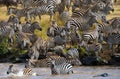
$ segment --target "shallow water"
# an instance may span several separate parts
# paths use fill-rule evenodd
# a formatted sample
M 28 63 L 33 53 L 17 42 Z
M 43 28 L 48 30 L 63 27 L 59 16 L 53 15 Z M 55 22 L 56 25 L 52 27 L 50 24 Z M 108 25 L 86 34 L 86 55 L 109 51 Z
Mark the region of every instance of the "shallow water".
M 87 66 L 73 67 L 74 73 L 69 75 L 51 75 L 51 73 L 50 68 L 33 68 L 33 71 L 39 74 L 41 76 L 31 76 L 17 77 L 13 77 L 9 75 L 6 74 L 7 69 L 10 63 L 0 63 L 0 79 L 120 79 L 120 67 L 106 66 Z M 15 66 L 14 64 L 15 68 L 20 69 L 24 68 L 24 64 L 15 64 Z M 102 73 L 107 73 L 110 75 L 107 77 L 100 77 L 102 76 L 96 77 L 92 77 L 97 75 L 104 74 Z

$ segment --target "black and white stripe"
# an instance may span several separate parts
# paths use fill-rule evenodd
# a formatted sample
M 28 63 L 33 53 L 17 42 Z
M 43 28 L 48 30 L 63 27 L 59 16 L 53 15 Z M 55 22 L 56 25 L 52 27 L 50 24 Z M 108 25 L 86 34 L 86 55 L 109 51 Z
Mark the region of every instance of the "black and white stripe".
M 79 45 L 85 48 L 85 50 L 89 56 L 91 52 L 92 53 L 96 53 L 95 54 L 97 57 L 100 56 L 101 52 L 102 54 L 103 52 L 102 44 L 98 43 L 92 44 L 88 44 L 83 41 L 81 41 L 83 42 Z
M 33 24 L 27 23 L 22 27 L 22 32 L 29 33 L 34 33 L 34 32 L 36 29 L 41 31 L 42 29 L 40 25 L 36 20 L 35 22 L 31 23 Z
M 94 30 L 83 32 L 82 37 L 83 40 L 87 42 L 87 43 L 91 41 L 94 42 L 98 42 L 99 36 L 100 35 L 98 25 L 96 23 L 95 26 L 96 28 Z
M 33 72 L 31 68 L 25 68 L 21 70 L 17 69 L 15 69 L 14 70 L 13 65 L 9 65 L 9 67 L 7 71 L 7 74 L 11 74 L 13 76 L 36 76 L 37 74 Z
M 37 60 L 42 57 L 45 58 L 47 53 L 47 41 L 46 41 L 40 37 L 36 40 L 36 42 L 31 46 L 33 47 L 29 48 L 28 53 L 29 51 L 28 55 L 30 58 L 31 59 L 36 59 Z
M 39 16 L 39 19 L 41 19 L 41 15 L 45 15 L 46 14 L 50 15 L 50 19 L 51 21 L 54 14 L 55 8 L 55 6 L 53 2 L 49 2 L 51 3 L 48 3 L 44 5 L 34 8 L 30 9 L 27 13 L 27 18 L 30 19 L 31 19 L 30 16 L 36 15 L 34 16 Z
M 68 63 L 64 63 L 60 64 L 59 65 L 55 64 L 55 60 L 51 60 L 51 68 L 50 66 L 51 70 L 51 74 L 57 74 L 55 75 L 60 74 L 68 74 L 73 73 L 72 65 Z
M 18 48 L 19 47 L 22 49 L 27 48 L 32 45 L 31 44 L 30 40 L 24 32 L 17 32 L 16 35 L 16 40 L 18 44 Z

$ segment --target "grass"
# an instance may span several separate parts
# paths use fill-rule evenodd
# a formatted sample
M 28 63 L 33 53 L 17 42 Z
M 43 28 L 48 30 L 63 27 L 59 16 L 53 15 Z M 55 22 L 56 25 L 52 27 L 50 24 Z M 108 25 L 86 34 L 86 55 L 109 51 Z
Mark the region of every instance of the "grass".
M 43 30 L 41 31 L 36 30 L 35 33 L 36 35 L 40 36 L 45 39 L 49 39 L 48 38 L 46 35 L 47 28 L 51 25 L 49 24 L 51 24 L 49 18 L 51 18 L 47 15 L 44 15 L 40 18 L 43 18 L 41 20 L 37 19 L 39 18 L 37 17 L 36 21 L 40 22 L 41 27 L 42 25 Z M 120 5 L 116 5 L 114 6 L 115 10 L 114 12 L 107 16 L 107 19 L 110 19 L 114 17 L 120 17 Z M 2 20 L 6 20 L 7 21 L 9 17 L 9 16 L 6 15 L 7 11 L 7 8 L 5 7 L 0 7 L 0 22 Z M 63 26 L 64 25 L 64 21 L 63 23 L 59 18 L 57 13 L 54 17 L 55 20 L 57 21 L 58 25 Z M 24 20 L 24 18 L 21 19 L 22 23 L 26 22 Z M 33 19 L 33 21 L 34 21 L 34 20 Z

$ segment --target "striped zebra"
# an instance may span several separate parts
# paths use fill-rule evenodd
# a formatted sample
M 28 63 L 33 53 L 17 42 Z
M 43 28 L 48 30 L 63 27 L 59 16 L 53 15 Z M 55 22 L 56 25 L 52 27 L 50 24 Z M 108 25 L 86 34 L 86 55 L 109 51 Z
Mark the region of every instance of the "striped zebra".
M 46 14 L 50 15 L 50 20 L 52 20 L 54 14 L 55 8 L 55 6 L 53 2 L 50 2 L 46 4 L 41 6 L 30 9 L 27 13 L 27 18 L 30 19 L 31 19 L 31 16 L 36 15 L 34 16 L 39 16 L 39 19 L 41 19 L 41 15 L 45 15 Z
M 112 24 L 110 24 L 103 22 L 102 23 L 98 23 L 98 26 L 99 32 L 108 34 L 111 33 L 112 33 L 113 29 L 111 25 Z
M 117 48 L 119 48 L 120 42 L 120 34 L 118 33 L 112 33 L 110 34 L 103 34 L 103 41 L 105 41 L 108 45 L 108 49 L 112 49 L 112 51 L 114 51 L 114 47 L 112 46 L 117 45 Z
M 54 37 L 58 35 L 63 36 L 65 36 L 65 28 L 61 26 L 58 26 L 56 22 L 57 21 L 52 21 L 51 28 L 50 26 L 47 30 L 47 36 L 52 37 Z
M 37 21 L 33 22 L 32 24 L 26 23 L 22 28 L 22 32 L 27 33 L 34 33 L 34 32 L 36 29 L 41 31 L 42 29 L 40 25 Z
M 12 25 L 15 24 L 20 24 L 20 20 L 16 17 L 17 16 L 11 15 L 8 20 L 7 19 L 8 24 Z
M 29 59 L 26 64 L 25 67 L 28 68 L 34 68 L 38 67 L 36 68 L 41 67 L 50 67 L 51 63 L 49 58 L 47 58 L 38 60 L 33 59 Z
M 24 8 L 37 7 L 43 5 L 44 5 L 49 1 L 47 0 L 21 0 L 21 3 Z
M 65 27 L 67 29 L 71 29 L 69 30 L 76 29 L 78 28 L 80 31 L 84 31 L 89 29 L 91 25 L 92 27 L 92 24 L 98 22 L 98 20 L 97 16 L 92 16 L 88 19 L 80 18 L 72 18 L 66 22 Z
M 96 42 L 97 44 L 99 37 L 100 33 L 99 32 L 98 24 L 94 23 L 96 24 L 94 24 L 95 28 L 94 30 L 90 30 L 82 33 L 82 40 L 86 41 L 86 43 L 90 42 L 93 41 L 91 42 Z
M 60 74 L 69 74 L 73 73 L 72 65 L 68 63 L 64 63 L 60 64 L 59 65 L 55 64 L 55 60 L 51 60 L 51 64 L 50 68 L 51 70 L 51 74 L 55 75 Z
M 59 65 L 63 63 L 68 63 L 72 65 L 73 66 L 80 66 L 81 64 L 80 60 L 79 60 L 76 58 L 67 58 L 61 57 L 57 56 L 59 57 L 49 57 L 53 59 L 52 60 L 56 61 L 55 62 L 55 64 Z
M 7 24 L 6 26 L 0 27 L 0 39 L 1 39 L 5 37 L 7 37 L 10 43 L 12 44 L 13 42 L 13 38 L 15 34 L 15 32 L 13 28 L 12 28 Z
M 101 52 L 102 54 L 103 52 L 102 44 L 98 43 L 92 44 L 88 44 L 84 42 L 86 41 L 81 41 L 83 42 L 79 45 L 84 48 L 85 48 L 85 50 L 89 56 L 90 52 L 91 54 L 94 53 L 96 54 L 94 55 L 98 57 L 99 55 L 100 57 Z
M 76 48 L 70 48 L 67 52 L 66 56 L 68 57 L 66 58 L 72 58 L 75 59 L 73 58 L 80 59 L 80 55 L 78 49 Z
M 60 20 L 65 22 L 71 18 L 70 13 L 67 11 L 63 11 L 62 13 L 61 11 L 59 18 L 60 16 Z
M 41 59 L 46 57 L 47 51 L 47 41 L 46 41 L 40 37 L 39 37 L 32 46 L 32 48 L 31 46 L 28 50 L 28 55 L 30 58 L 31 59 L 37 59 L 37 61 L 40 57 Z
M 18 44 L 18 45 L 21 49 L 30 48 L 28 47 L 32 45 L 31 44 L 30 40 L 24 32 L 17 32 L 16 35 L 16 40 Z
M 9 74 L 13 76 L 37 76 L 37 74 L 33 72 L 31 68 L 25 68 L 21 70 L 20 70 L 13 68 L 13 64 L 11 65 L 9 65 L 9 67 L 7 71 L 7 74 Z
M 9 9 L 8 7 L 7 15 L 11 15 L 12 14 L 16 15 L 18 19 L 21 19 L 21 17 L 25 17 L 26 22 L 27 20 L 27 13 L 28 9 L 19 9 L 11 7 Z

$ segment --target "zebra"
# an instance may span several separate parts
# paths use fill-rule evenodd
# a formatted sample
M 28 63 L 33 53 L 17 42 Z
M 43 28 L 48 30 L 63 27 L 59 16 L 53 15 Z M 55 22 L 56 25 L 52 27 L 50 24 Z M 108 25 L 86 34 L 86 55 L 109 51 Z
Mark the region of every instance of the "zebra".
M 3 37 L 7 37 L 9 41 L 10 44 L 14 43 L 13 42 L 13 38 L 15 34 L 15 32 L 13 28 L 11 28 L 8 24 L 6 25 L 1 27 L 0 30 L 0 39 L 5 38 Z
M 120 27 L 120 18 L 116 17 L 115 17 L 111 19 L 107 22 L 110 23 L 111 28 L 112 26 L 113 32 L 117 32 L 120 33 L 119 31 Z M 112 22 L 111 23 L 111 21 L 112 21 Z
M 66 56 L 68 58 L 72 58 L 75 59 L 73 58 L 80 59 L 80 54 L 77 48 L 71 48 L 69 49 L 68 50 Z
M 30 45 L 31 47 L 31 43 L 30 40 L 27 35 L 23 32 L 20 32 L 18 31 L 15 36 L 16 36 L 16 41 L 18 42 L 18 46 L 22 49 L 29 48 Z
M 16 15 L 19 20 L 22 18 L 20 17 L 25 17 L 26 22 L 27 20 L 27 13 L 28 9 L 19 9 L 11 7 L 9 9 L 8 7 L 7 15 L 11 15 L 12 14 Z
M 89 44 L 88 44 L 84 41 L 82 41 L 80 45 L 81 47 L 85 48 L 85 50 L 89 56 L 89 53 L 95 53 L 95 56 L 98 56 L 96 57 L 100 56 L 101 52 L 102 54 L 103 52 L 102 44 L 101 43 Z
M 62 13 L 61 11 L 59 18 L 60 16 L 60 20 L 65 22 L 71 18 L 70 13 L 67 11 L 63 11 Z
M 45 58 L 47 53 L 47 40 L 46 42 L 43 38 L 39 37 L 32 46 L 33 47 L 28 48 L 28 55 L 30 58 L 31 59 L 37 59 L 38 60 L 40 58 Z
M 25 67 L 28 68 L 34 68 L 38 67 L 36 68 L 41 67 L 50 67 L 51 63 L 49 58 L 47 58 L 38 60 L 33 59 L 29 59 L 26 64 Z
M 50 68 L 51 70 L 51 74 L 55 75 L 60 74 L 69 74 L 73 73 L 72 65 L 68 63 L 64 63 L 60 64 L 59 65 L 55 64 L 55 60 L 51 60 L 51 64 Z
M 21 5 L 22 3 L 23 8 L 36 7 L 43 5 L 44 5 L 49 1 L 47 0 L 21 0 Z
M 73 66 L 78 66 L 82 65 L 79 59 L 75 58 L 70 58 L 58 57 L 49 57 L 53 59 L 52 60 L 56 61 L 55 62 L 55 64 L 59 65 L 66 62 L 67 63 L 69 63 Z
M 86 31 L 82 33 L 82 40 L 86 41 L 86 43 L 88 43 L 92 41 L 96 42 L 97 44 L 99 37 L 100 33 L 99 32 L 98 24 L 95 23 L 93 26 L 95 26 L 95 29 L 93 30 Z
M 34 32 L 36 29 L 42 31 L 42 29 L 40 25 L 36 20 L 35 22 L 34 22 L 30 25 L 29 23 L 25 23 L 27 24 L 22 27 L 22 32 L 27 33 L 34 33 Z
M 68 41 L 71 43 L 69 44 L 74 46 L 75 45 L 79 46 L 78 45 L 82 39 L 81 35 L 80 35 L 78 30 L 75 30 L 71 31 L 71 32 L 69 36 Z
M 50 19 L 51 21 L 54 14 L 55 8 L 55 6 L 53 2 L 50 2 L 46 4 L 35 8 L 30 9 L 27 13 L 27 17 L 29 20 L 31 16 L 34 15 L 39 16 L 39 19 L 41 19 L 41 15 L 45 15 L 46 14 L 50 15 Z
M 108 49 L 110 50 L 111 48 L 113 52 L 114 50 L 113 45 L 117 45 L 117 48 L 119 48 L 120 40 L 120 34 L 118 33 L 112 33 L 110 34 L 105 34 L 101 35 L 103 36 L 103 41 L 105 41 L 108 45 Z
M 9 65 L 9 67 L 7 71 L 7 74 L 9 74 L 13 76 L 37 76 L 37 74 L 33 72 L 31 68 L 25 68 L 21 70 L 15 69 L 12 67 L 15 65 L 11 64 L 13 65 Z

